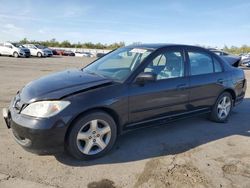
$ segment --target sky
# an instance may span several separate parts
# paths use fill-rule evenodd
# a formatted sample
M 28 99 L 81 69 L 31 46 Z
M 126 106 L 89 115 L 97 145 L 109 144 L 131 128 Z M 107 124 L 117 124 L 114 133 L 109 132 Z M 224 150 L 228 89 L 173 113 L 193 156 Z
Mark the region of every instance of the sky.
M 71 42 L 91 42 L 95 43 L 99 42 L 109 44 L 115 42 L 124 41 L 127 45 L 134 42 L 151 43 L 167 43 L 196 44 L 214 47 L 222 47 L 225 45 L 232 46 L 230 45 L 240 46 L 244 44 L 250 44 L 250 0 L 211 0 L 207 1 L 195 0 L 128 0 L 83 0 L 79 1 L 49 0 L 0 0 L 0 41 L 17 41 L 26 37 L 30 40 L 49 40 L 53 38 L 59 41 L 68 40 Z

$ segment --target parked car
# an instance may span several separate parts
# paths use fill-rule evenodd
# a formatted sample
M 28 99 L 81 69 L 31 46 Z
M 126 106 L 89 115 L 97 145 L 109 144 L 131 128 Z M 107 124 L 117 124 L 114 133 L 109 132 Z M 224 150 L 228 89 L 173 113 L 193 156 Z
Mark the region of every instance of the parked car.
M 42 45 L 36 44 L 26 44 L 22 45 L 24 46 L 30 50 L 32 56 L 43 57 L 49 57 L 53 56 L 52 50 L 51 50 L 48 48 Z
M 16 57 L 16 58 L 21 57 L 30 57 L 30 50 L 26 48 L 20 44 L 19 43 L 3 42 L 5 43 L 0 43 L 0 55 L 6 55 Z
M 207 49 L 214 53 L 220 56 L 226 56 L 230 55 L 230 54 L 224 51 L 214 48 L 209 48 Z
M 246 90 L 246 82 L 244 71 L 236 67 L 237 63 L 228 62 L 217 55 L 204 48 L 194 46 L 162 44 L 142 44 L 120 48 L 98 59 L 84 68 L 78 69 L 72 69 L 52 74 L 33 81 L 22 88 L 12 100 L 8 109 L 3 109 L 3 116 L 8 128 L 12 128 L 15 140 L 26 149 L 38 153 L 51 153 L 65 148 L 73 156 L 79 159 L 91 159 L 102 156 L 112 148 L 118 136 L 127 131 L 146 126 L 159 125 L 180 118 L 203 114 L 208 114 L 212 121 L 223 123 L 227 121 L 230 115 L 232 108 L 243 100 Z
M 94 57 L 94 55 L 92 53 L 88 52 L 75 52 L 75 56 L 78 57 Z
M 102 57 L 106 54 L 104 53 L 97 53 L 96 56 L 98 58 Z
M 63 55 L 64 51 L 65 50 L 57 49 L 53 49 L 52 51 L 53 55 Z
M 246 53 L 238 55 L 241 57 L 241 65 L 244 66 L 249 67 L 250 65 L 250 53 Z
M 75 53 L 69 50 L 64 50 L 66 51 L 63 51 L 62 55 L 65 56 L 75 56 Z

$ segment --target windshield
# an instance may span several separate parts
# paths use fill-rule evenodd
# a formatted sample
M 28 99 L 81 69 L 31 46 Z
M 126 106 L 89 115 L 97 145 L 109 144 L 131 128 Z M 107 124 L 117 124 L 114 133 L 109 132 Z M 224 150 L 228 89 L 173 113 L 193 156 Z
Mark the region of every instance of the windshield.
M 152 51 L 152 50 L 140 48 L 120 48 L 116 50 L 99 59 L 93 63 L 83 69 L 85 71 L 89 73 L 92 73 L 100 75 L 106 77 L 110 78 L 110 79 L 122 82 L 126 80 L 129 76 L 140 64 Z
M 18 47 L 24 48 L 24 46 L 22 44 L 18 43 L 12 43 L 12 45 L 18 48 L 20 48 Z
M 34 45 L 39 49 L 45 49 L 47 47 L 40 45 Z

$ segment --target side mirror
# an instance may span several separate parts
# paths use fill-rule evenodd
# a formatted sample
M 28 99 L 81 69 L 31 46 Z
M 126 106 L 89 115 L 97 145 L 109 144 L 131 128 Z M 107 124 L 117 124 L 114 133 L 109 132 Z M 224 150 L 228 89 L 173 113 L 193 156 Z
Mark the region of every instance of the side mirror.
M 144 72 L 140 73 L 137 77 L 136 76 L 135 83 L 141 84 L 139 85 L 142 85 L 147 82 L 152 82 L 156 80 L 156 74 L 151 72 Z
M 132 56 L 133 55 L 132 52 L 128 51 L 127 52 L 127 56 Z

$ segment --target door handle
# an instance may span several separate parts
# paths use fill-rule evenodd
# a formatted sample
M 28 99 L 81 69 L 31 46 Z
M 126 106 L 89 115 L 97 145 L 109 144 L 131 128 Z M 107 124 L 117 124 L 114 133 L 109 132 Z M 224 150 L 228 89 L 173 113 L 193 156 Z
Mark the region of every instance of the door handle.
M 219 79 L 218 78 L 217 83 L 222 84 L 224 83 L 224 80 L 223 79 Z
M 187 88 L 187 84 L 181 84 L 176 87 L 178 90 L 183 90 Z

